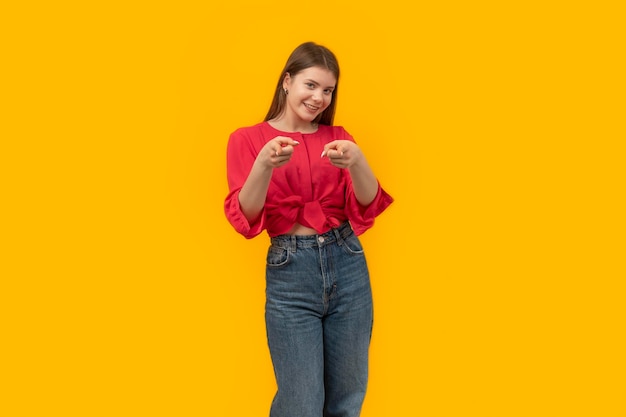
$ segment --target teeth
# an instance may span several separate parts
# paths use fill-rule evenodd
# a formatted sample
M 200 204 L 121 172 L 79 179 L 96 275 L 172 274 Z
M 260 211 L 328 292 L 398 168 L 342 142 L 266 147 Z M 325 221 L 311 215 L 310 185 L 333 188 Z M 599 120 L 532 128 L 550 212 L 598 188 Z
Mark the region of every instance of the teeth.
M 318 108 L 319 107 L 312 106 L 310 105 L 305 103 L 305 106 L 313 110 L 317 110 Z

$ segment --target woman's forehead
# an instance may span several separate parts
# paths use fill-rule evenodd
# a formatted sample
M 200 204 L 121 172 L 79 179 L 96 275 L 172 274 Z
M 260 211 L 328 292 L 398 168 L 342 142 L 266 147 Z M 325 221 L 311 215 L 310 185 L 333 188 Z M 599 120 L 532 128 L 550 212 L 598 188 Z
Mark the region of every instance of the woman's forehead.
M 336 78 L 334 74 L 329 70 L 325 68 L 314 66 L 305 69 L 299 72 L 296 76 L 300 78 L 304 78 L 313 80 L 321 84 L 328 85 L 334 85 L 336 82 Z

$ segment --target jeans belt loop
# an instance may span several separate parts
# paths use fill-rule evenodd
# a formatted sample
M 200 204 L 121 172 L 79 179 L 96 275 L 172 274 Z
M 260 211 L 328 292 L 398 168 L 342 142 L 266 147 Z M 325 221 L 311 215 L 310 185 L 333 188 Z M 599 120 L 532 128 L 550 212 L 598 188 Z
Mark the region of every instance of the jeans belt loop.
M 339 228 L 334 228 L 332 229 L 335 235 L 337 242 L 337 243 L 340 247 L 342 245 L 344 240 L 342 236 L 341 235 Z

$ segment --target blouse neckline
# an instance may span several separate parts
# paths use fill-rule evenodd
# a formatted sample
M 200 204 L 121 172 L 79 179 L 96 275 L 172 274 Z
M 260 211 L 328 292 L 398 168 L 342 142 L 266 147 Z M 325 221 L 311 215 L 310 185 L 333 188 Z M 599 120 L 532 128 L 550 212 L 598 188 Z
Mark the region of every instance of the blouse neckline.
M 305 132 L 296 131 L 290 132 L 292 131 L 284 131 L 276 128 L 272 126 L 269 122 L 270 121 L 264 121 L 263 124 L 268 127 L 272 130 L 281 134 L 286 135 L 295 135 L 293 134 L 302 135 L 314 135 L 320 132 L 321 126 L 323 126 L 318 124 L 317 129 L 317 131 L 304 133 Z

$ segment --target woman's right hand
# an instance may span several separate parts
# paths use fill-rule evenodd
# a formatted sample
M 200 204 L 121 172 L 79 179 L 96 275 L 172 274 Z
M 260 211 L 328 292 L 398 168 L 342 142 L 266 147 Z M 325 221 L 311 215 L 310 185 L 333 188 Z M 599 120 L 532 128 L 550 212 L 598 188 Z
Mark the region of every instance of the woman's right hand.
M 238 196 L 241 209 L 245 216 L 249 222 L 254 222 L 262 212 L 265 202 L 272 175 L 273 169 L 281 166 L 285 164 L 291 159 L 294 149 L 299 143 L 291 138 L 283 136 L 277 136 L 266 143 L 261 149 L 258 154 L 251 170 Z
M 277 136 L 266 143 L 257 156 L 257 161 L 269 168 L 276 168 L 285 164 L 290 160 L 295 148 L 299 143 L 291 138 L 283 136 Z

